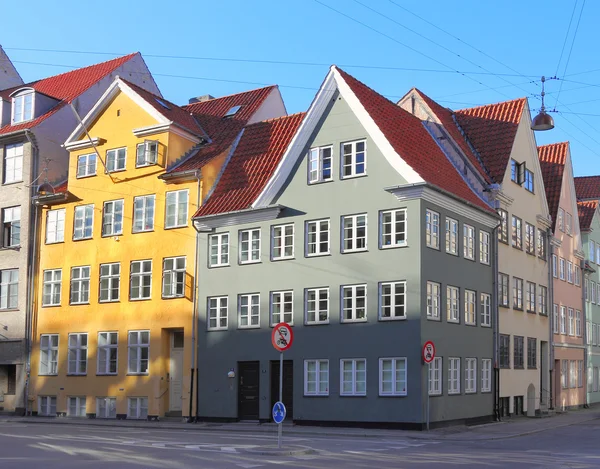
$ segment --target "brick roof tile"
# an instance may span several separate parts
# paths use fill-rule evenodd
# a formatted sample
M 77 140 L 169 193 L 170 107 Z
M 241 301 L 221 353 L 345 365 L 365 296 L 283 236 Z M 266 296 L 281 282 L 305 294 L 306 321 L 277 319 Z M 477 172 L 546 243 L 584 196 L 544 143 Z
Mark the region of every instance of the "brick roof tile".
M 590 199 L 600 199 L 600 176 L 585 176 L 583 177 L 576 177 L 574 178 L 576 194 L 577 198 L 581 200 Z
M 552 229 L 554 233 L 563 180 L 564 169 L 566 162 L 568 149 L 569 145 L 567 141 L 538 147 L 538 152 L 543 179 L 550 215 L 552 218 Z
M 582 232 L 590 230 L 592 221 L 598 207 L 599 200 L 592 200 L 590 201 L 578 201 L 577 203 L 578 213 L 580 228 Z

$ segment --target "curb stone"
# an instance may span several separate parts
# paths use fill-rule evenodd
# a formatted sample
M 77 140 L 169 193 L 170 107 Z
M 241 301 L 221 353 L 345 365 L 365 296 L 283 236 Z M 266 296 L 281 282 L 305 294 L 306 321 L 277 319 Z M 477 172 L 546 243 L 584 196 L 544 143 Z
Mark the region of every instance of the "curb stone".
M 280 448 L 268 446 L 263 447 L 249 448 L 244 451 L 252 454 L 264 455 L 283 456 L 293 456 L 314 454 L 318 451 L 312 448 L 304 446 L 295 446 Z

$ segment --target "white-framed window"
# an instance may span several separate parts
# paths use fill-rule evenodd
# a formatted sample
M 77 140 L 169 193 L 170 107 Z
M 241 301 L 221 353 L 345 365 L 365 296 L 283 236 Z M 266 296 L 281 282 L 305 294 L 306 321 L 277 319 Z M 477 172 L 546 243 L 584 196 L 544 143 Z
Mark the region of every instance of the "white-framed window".
M 294 224 L 288 224 L 284 225 L 272 226 L 272 260 L 277 260 L 290 259 L 294 257 Z
M 239 230 L 239 260 L 240 264 L 244 264 L 260 262 L 261 258 L 261 229 L 252 229 L 248 230 Z
M 559 208 L 558 211 L 557 220 L 559 229 L 563 232 L 565 231 L 564 226 L 564 210 L 563 208 Z
M 38 401 L 38 414 L 44 416 L 56 416 L 57 407 L 56 406 L 56 396 L 39 396 Z
M 149 140 L 144 142 L 137 145 L 136 152 L 136 167 L 140 167 L 152 165 L 156 164 L 158 160 L 158 142 Z
M 573 264 L 571 261 L 567 261 L 567 282 L 569 283 L 573 283 Z
M 436 282 L 427 281 L 427 318 L 440 320 L 440 306 L 441 302 L 440 295 L 441 285 Z
M 341 144 L 342 161 L 341 162 L 341 178 L 344 179 L 359 176 L 366 174 L 367 157 L 366 146 L 366 140 L 358 140 L 360 141 L 347 142 Z
M 458 228 L 459 224 L 457 220 L 450 218 L 446 217 L 445 221 L 446 227 L 446 252 L 457 256 L 458 250 Z
M 367 214 L 358 214 L 360 215 L 342 216 L 342 252 L 348 252 L 363 251 L 367 249 Z
M 9 144 L 4 147 L 4 168 L 3 183 L 8 184 L 21 181 L 22 178 L 24 146 L 20 143 L 16 144 Z
M 523 309 L 523 280 L 514 276 L 513 281 L 513 308 L 521 310 Z
M 465 393 L 476 393 L 477 389 L 477 358 L 465 358 Z
M 166 192 L 166 205 L 165 224 L 165 228 L 171 228 L 184 227 L 188 225 L 188 204 L 189 192 L 186 188 L 185 190 Z
M 572 217 L 571 213 L 566 212 L 566 233 L 569 235 L 573 234 L 572 233 Z
M 367 317 L 367 288 L 365 284 L 361 285 L 341 286 L 342 314 L 341 322 L 366 321 Z
M 534 255 L 536 254 L 535 243 L 535 227 L 529 223 L 525 223 L 525 247 L 526 253 Z
M 379 285 L 379 320 L 406 319 L 406 281 L 400 281 L 398 282 L 381 282 Z
M 208 297 L 208 313 L 207 330 L 226 330 L 228 326 L 228 296 L 222 296 L 218 297 Z
M 481 359 L 481 392 L 491 392 L 491 365 L 492 359 Z
M 74 397 L 68 397 L 67 402 L 67 415 L 70 417 L 86 417 L 86 396 L 76 396 Z
M 72 267 L 71 270 L 70 297 L 70 304 L 89 304 L 90 280 L 90 273 L 91 269 L 90 266 L 80 266 L 78 267 Z
M 595 258 L 596 250 L 596 245 L 594 241 L 590 239 L 589 244 L 589 259 L 590 261 L 595 263 L 595 262 L 596 256 Z
M 98 332 L 98 345 L 97 374 L 105 375 L 117 374 L 118 366 L 118 332 Z
M 456 323 L 460 322 L 460 309 L 459 288 L 452 286 L 447 286 L 446 298 L 447 300 L 447 322 L 451 322 Z
M 553 304 L 553 333 L 558 335 L 559 331 L 559 323 L 558 306 L 557 304 Z
M 590 300 L 592 304 L 596 303 L 596 283 L 592 281 L 590 281 Z
M 44 270 L 43 275 L 43 285 L 42 306 L 56 306 L 61 304 L 61 291 L 62 269 L 51 269 L 49 270 Z
M 574 284 L 577 286 L 581 286 L 581 270 L 579 266 L 575 265 L 574 268 Z
M 114 149 L 106 151 L 106 166 L 108 172 L 120 171 L 125 170 L 126 166 L 127 147 L 122 148 Z
M 407 242 L 407 209 L 400 209 L 396 210 L 380 211 L 380 245 L 381 249 L 395 247 L 406 246 Z
M 274 326 L 282 322 L 293 325 L 293 312 L 294 296 L 293 291 L 289 290 L 290 291 L 281 291 L 271 292 L 271 325 Z
M 77 206 L 74 210 L 74 227 L 73 238 L 74 240 L 87 239 L 92 237 L 93 233 L 94 204 L 89 204 L 87 205 Z
M 535 313 L 536 311 L 536 284 L 532 282 L 527 282 L 527 294 L 526 303 L 527 301 L 526 307 L 527 311 Z
M 130 265 L 130 300 L 142 300 L 151 298 L 152 282 L 152 260 L 143 260 L 141 261 L 132 261 Z
M 600 244 L 596 244 L 596 260 L 597 258 L 600 262 Z
M 19 273 L 18 269 L 6 269 L 0 271 L 0 309 L 14 309 L 18 307 L 18 283 L 19 285 L 18 276 Z
M 560 333 L 565 335 L 567 331 L 566 326 L 566 307 L 561 305 L 560 310 Z
M 558 257 L 554 254 L 552 254 L 552 274 L 554 278 L 558 278 L 557 258 Z
M 431 210 L 427 209 L 426 212 L 426 244 L 427 246 L 435 249 L 439 249 L 439 240 L 440 218 L 439 213 L 435 212 Z
M 407 362 L 406 358 L 379 358 L 379 396 L 407 396 Z
M 163 258 L 163 265 L 162 297 L 166 298 L 185 297 L 186 266 L 186 257 L 184 256 L 177 257 Z
M 546 237 L 544 232 L 538 228 L 537 231 L 537 253 L 540 258 L 545 260 L 546 258 Z
M 12 102 L 13 109 L 12 110 L 12 125 L 32 120 L 34 117 L 34 90 L 25 90 L 13 97 Z
M 574 313 L 574 312 L 573 308 L 568 308 L 568 335 L 572 336 L 575 335 Z
M 593 392 L 598 392 L 599 388 L 599 367 L 593 367 Z
M 522 220 L 514 215 L 512 217 L 512 246 L 518 249 L 522 249 Z
M 209 266 L 214 267 L 229 266 L 229 233 L 217 233 L 209 236 Z
M 547 293 L 547 287 L 539 285 L 538 288 L 538 302 L 537 306 L 538 310 L 538 313 L 544 315 L 548 316 L 547 302 L 548 298 Z
M 581 337 L 582 335 L 582 324 L 581 311 L 577 310 L 576 309 L 575 316 L 575 332 L 576 336 Z
M 325 255 L 330 253 L 330 219 L 325 219 L 306 222 L 306 255 L 310 257 L 321 255 Z
M 525 169 L 525 173 L 524 188 L 528 191 L 532 193 L 534 193 L 534 175 L 532 171 L 527 169 Z
M 465 324 L 470 325 L 476 325 L 476 293 L 477 292 L 465 289 L 464 294 L 465 298 L 464 311 L 464 318 Z
M 96 418 L 111 419 L 116 419 L 116 397 L 97 397 L 96 400 Z
M 460 358 L 448 358 L 448 394 L 459 394 L 461 389 L 460 384 L 461 367 L 460 362 Z
M 486 327 L 491 327 L 491 295 L 486 293 L 481 293 L 481 314 L 480 325 Z
M 128 336 L 128 373 L 137 374 L 148 374 L 149 366 L 150 331 L 129 331 Z
M 329 396 L 329 360 L 304 360 L 304 396 Z
M 16 206 L 14 207 L 9 207 L 2 209 L 2 246 L 6 248 L 9 247 L 15 247 L 20 245 L 21 206 Z
M 325 146 L 323 147 L 310 148 L 308 155 L 308 178 L 309 184 L 320 182 L 331 181 L 332 179 L 332 146 Z
M 59 334 L 42 334 L 40 337 L 40 356 L 39 375 L 57 375 L 58 371 L 58 360 L 59 338 Z
M 329 321 L 329 288 L 325 287 L 326 288 L 310 288 L 305 290 L 305 324 L 327 324 Z
M 96 175 L 96 153 L 87 154 L 78 156 L 77 163 L 77 172 L 76 177 L 81 178 Z
M 480 258 L 480 262 L 483 264 L 490 265 L 490 233 L 483 231 L 479 231 L 480 244 L 479 248 Z
M 243 294 L 238 297 L 239 305 L 239 309 L 238 313 L 239 315 L 238 328 L 251 328 L 260 327 L 260 294 L 256 293 L 257 294 Z
M 56 243 L 64 241 L 65 209 L 59 209 L 55 210 L 50 210 L 47 212 L 46 223 L 46 236 L 45 240 L 46 244 Z
M 87 359 L 88 337 L 87 333 L 74 333 L 68 335 L 68 369 L 67 373 L 71 375 L 83 375 L 87 374 Z
M 466 259 L 475 260 L 475 244 L 474 246 L 475 230 L 472 226 L 465 224 L 464 223 L 463 228 L 463 238 L 464 256 Z
M 118 301 L 120 297 L 120 263 L 112 263 L 108 264 L 100 264 L 100 291 L 99 302 L 105 302 Z
M 340 396 L 366 396 L 366 359 L 340 359 Z
M 128 406 L 127 419 L 135 419 L 144 420 L 148 418 L 148 397 L 128 397 Z
M 435 357 L 432 362 L 429 363 L 429 395 L 441 395 L 442 391 L 442 385 L 441 387 L 442 377 L 442 357 Z
M 133 226 L 131 230 L 135 233 L 148 231 L 152 231 L 154 228 L 155 204 L 156 195 L 147 195 L 145 196 L 139 196 L 134 198 Z

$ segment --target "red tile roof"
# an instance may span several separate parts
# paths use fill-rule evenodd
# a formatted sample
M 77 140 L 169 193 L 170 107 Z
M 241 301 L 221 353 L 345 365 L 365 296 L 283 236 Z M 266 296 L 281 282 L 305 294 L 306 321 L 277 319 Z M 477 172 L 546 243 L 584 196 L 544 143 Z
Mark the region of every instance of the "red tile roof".
M 600 176 L 586 176 L 584 177 L 576 177 L 574 178 L 576 194 L 577 198 L 581 200 L 590 199 L 600 199 Z
M 66 193 L 68 189 L 68 180 L 66 180 L 54 186 L 54 189 L 55 193 Z
M 471 162 L 488 184 L 492 182 L 491 178 L 479 157 L 472 149 L 463 133 L 455 120 L 453 111 L 440 105 L 418 89 L 415 88 L 415 92 L 419 94 L 424 101 L 438 118 L 443 126 L 465 155 Z
M 552 219 L 552 229 L 554 233 L 562 186 L 564 170 L 567 158 L 567 154 L 569 146 L 568 142 L 563 142 L 538 147 L 538 152 L 543 179 L 550 215 Z
M 190 112 L 179 106 L 136 85 L 126 80 L 122 80 L 155 109 L 166 118 L 170 120 L 182 128 L 197 136 L 205 136 L 205 133 L 198 122 Z M 162 101 L 167 107 L 160 104 Z
M 35 89 L 36 91 L 47 95 L 61 102 L 45 114 L 31 121 L 15 125 L 11 125 L 0 128 L 0 135 L 34 127 L 59 110 L 65 103 L 69 103 L 80 95 L 101 79 L 113 72 L 136 55 L 136 53 L 98 64 L 82 68 L 26 84 L 0 91 L 0 97 L 6 100 L 10 100 L 10 94 L 19 89 L 27 87 Z
M 579 220 L 580 228 L 582 232 L 590 230 L 592 221 L 598 207 L 599 200 L 594 200 L 590 201 L 578 201 L 577 204 Z
M 276 86 L 271 86 L 241 93 L 183 106 L 184 110 L 192 113 L 211 140 L 209 144 L 202 146 L 198 151 L 168 170 L 177 172 L 198 169 L 227 149 L 234 141 L 237 136 L 260 107 Z M 237 113 L 229 117 L 223 117 L 233 106 L 241 106 Z
M 494 212 L 486 203 L 475 194 L 445 155 L 418 118 L 414 116 L 376 92 L 344 71 L 337 68 L 341 76 L 348 85 L 400 157 L 416 171 L 425 181 L 470 203 L 489 212 Z
M 250 208 L 271 177 L 294 136 L 306 113 L 299 113 L 252 124 L 246 127 L 235 151 L 218 181 L 214 191 L 193 217 L 199 217 L 241 210 Z
M 502 183 L 509 161 L 518 126 L 526 103 L 526 97 L 515 100 L 456 111 L 455 116 L 458 123 L 465 133 L 471 143 L 480 155 L 494 182 Z

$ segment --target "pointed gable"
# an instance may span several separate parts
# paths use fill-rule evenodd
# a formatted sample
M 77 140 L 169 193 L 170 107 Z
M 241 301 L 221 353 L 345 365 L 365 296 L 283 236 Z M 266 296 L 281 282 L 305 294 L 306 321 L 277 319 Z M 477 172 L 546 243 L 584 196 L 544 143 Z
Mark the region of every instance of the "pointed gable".
M 456 120 L 480 156 L 492 179 L 498 184 L 502 183 L 509 161 L 517 131 L 526 103 L 526 98 L 455 111 Z
M 568 142 L 562 142 L 538 147 L 538 152 L 543 179 L 550 215 L 552 219 L 552 229 L 554 233 L 558 209 L 560 201 L 565 165 L 567 161 L 568 146 Z
M 474 193 L 437 144 L 419 119 L 387 99 L 350 75 L 336 67 L 337 71 L 396 152 L 424 181 L 489 212 L 493 211 L 485 202 Z
M 578 200 L 600 199 L 600 176 L 586 176 L 584 177 L 578 177 L 574 178 L 576 192 Z
M 589 232 L 591 229 L 591 225 L 595 214 L 598 209 L 599 200 L 591 200 L 587 201 L 577 201 L 578 215 L 581 232 Z

